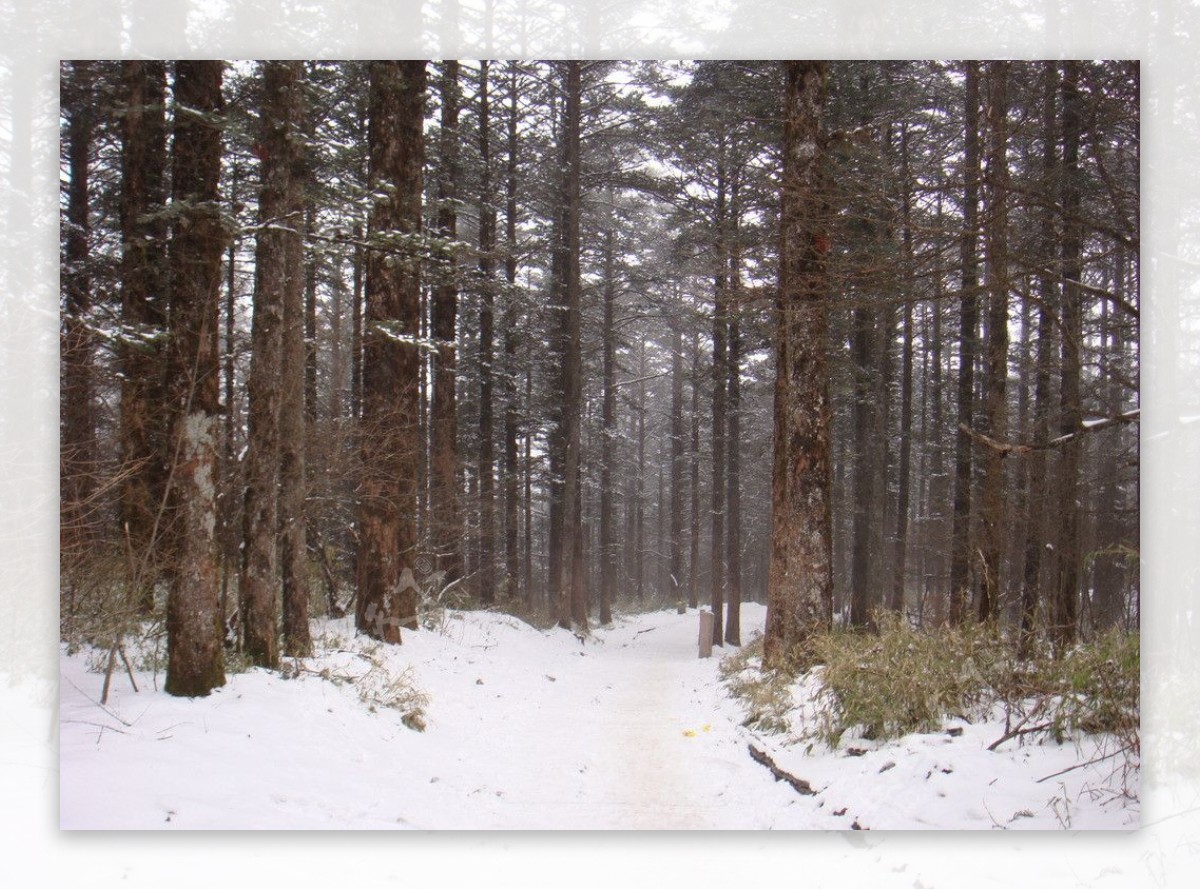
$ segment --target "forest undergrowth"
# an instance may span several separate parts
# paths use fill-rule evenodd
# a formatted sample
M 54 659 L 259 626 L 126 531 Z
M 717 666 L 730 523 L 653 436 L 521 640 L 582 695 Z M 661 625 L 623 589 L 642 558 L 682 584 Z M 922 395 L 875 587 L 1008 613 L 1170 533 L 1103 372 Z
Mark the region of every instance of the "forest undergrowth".
M 940 732 L 947 721 L 994 722 L 1003 729 L 988 749 L 1038 743 L 1068 744 L 1089 735 L 1100 742 L 1095 759 L 1112 759 L 1122 793 L 1137 798 L 1136 776 L 1141 764 L 1139 635 L 1114 629 L 1078 645 L 1056 659 L 1048 648 L 1021 657 L 1015 641 L 985 625 L 917 629 L 892 612 L 876 615 L 877 631 L 836 628 L 815 636 L 780 669 L 763 669 L 761 637 L 721 661 L 721 674 L 728 691 L 743 704 L 744 726 L 754 732 L 784 736 L 784 743 L 855 753 L 863 743 L 885 743 L 909 734 Z

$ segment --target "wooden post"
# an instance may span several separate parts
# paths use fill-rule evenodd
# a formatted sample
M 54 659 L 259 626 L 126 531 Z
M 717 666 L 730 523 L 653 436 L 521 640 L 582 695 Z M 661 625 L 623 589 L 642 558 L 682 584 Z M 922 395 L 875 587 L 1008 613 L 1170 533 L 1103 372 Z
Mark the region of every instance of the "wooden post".
M 699 635 L 699 658 L 705 658 L 710 657 L 712 653 L 713 641 L 714 613 L 707 610 L 701 610 L 699 613 L 700 620 Z

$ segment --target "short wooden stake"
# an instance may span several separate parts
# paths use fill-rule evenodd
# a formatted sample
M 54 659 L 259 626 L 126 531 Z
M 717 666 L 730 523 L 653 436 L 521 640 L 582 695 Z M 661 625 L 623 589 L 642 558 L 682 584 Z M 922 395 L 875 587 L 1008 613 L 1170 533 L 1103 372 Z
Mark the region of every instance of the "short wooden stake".
M 699 657 L 704 658 L 710 657 L 712 653 L 713 642 L 714 616 L 711 611 L 703 610 L 699 613 L 700 619 L 699 642 Z

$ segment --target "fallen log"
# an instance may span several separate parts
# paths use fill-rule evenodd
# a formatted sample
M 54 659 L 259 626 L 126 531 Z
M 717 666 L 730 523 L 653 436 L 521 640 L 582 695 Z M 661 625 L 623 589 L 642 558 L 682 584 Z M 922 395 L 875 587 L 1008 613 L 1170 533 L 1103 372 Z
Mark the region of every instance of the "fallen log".
M 769 755 L 751 744 L 748 748 L 752 759 L 764 766 L 771 772 L 776 781 L 785 781 L 800 794 L 812 796 L 818 793 L 809 782 L 781 769 Z

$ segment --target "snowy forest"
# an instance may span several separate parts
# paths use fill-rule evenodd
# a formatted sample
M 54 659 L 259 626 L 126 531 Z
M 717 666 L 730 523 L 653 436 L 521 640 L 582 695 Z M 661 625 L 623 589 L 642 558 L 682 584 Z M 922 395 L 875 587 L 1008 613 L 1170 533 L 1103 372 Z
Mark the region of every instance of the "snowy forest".
M 161 726 L 182 724 L 238 688 L 241 734 L 288 737 L 301 713 L 355 711 L 307 732 L 313 747 L 409 752 L 441 772 L 395 786 L 421 804 L 387 823 L 399 827 L 1115 827 L 1137 825 L 1139 618 L 1139 63 L 1127 61 L 74 61 L 61 64 L 60 628 L 63 658 L 63 826 L 72 827 L 383 827 L 328 790 L 270 792 L 238 809 L 194 805 L 221 764 L 241 756 L 237 740 L 180 742 L 178 800 L 166 810 L 129 775 L 166 731 L 129 719 L 155 694 Z M 472 732 L 480 686 L 526 752 L 487 780 L 512 784 L 474 805 L 451 778 L 467 750 L 506 760 Z M 951 799 L 988 794 L 992 758 L 1005 757 L 1002 806 L 888 808 L 886 782 L 966 782 Z M 538 703 L 612 755 L 530 753 L 531 739 L 572 731 L 526 715 Z M 715 746 L 697 770 L 736 759 L 715 785 L 653 765 L 686 744 Z M 545 801 L 513 800 L 539 769 L 553 775 L 548 796 L 580 798 L 567 817 Z M 343 763 L 345 795 L 370 793 L 371 778 Z M 955 766 L 927 760 L 942 743 L 972 748 Z M 638 786 L 615 806 L 608 772 Z M 663 712 L 671 712 L 670 745 L 651 737 Z M 413 753 L 441 729 L 443 754 Z M 567 783 L 589 771 L 607 791 Z

